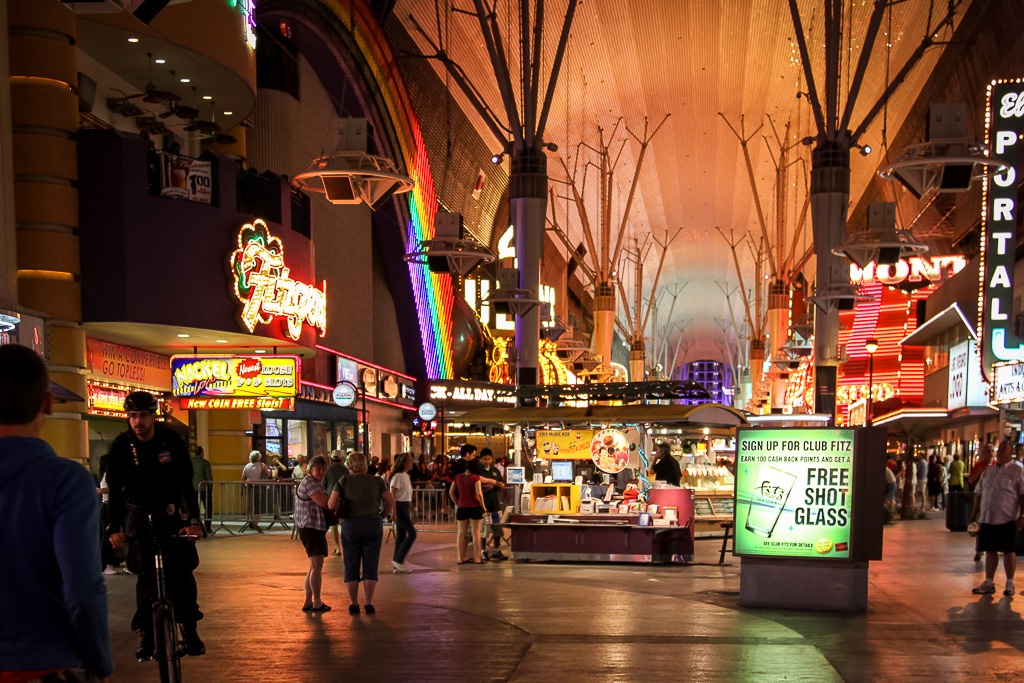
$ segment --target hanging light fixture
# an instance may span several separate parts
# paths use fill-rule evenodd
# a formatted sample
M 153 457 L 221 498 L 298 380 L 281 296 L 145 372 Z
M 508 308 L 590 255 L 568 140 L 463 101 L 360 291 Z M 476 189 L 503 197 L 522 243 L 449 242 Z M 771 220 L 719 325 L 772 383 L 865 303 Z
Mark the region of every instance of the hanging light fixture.
M 973 182 L 991 174 L 1004 172 L 1007 168 L 1003 163 L 990 157 L 988 148 L 984 143 L 968 140 L 966 132 L 966 105 L 962 103 L 950 104 L 932 104 L 929 110 L 928 140 L 924 143 L 909 146 L 904 148 L 894 161 L 879 169 L 878 174 L 885 179 L 899 181 L 919 199 L 932 190 L 939 192 L 964 192 L 970 189 Z
M 495 261 L 495 256 L 490 250 L 476 242 L 464 238 L 464 228 L 461 214 L 452 212 L 438 212 L 435 216 L 435 235 L 433 239 L 420 241 L 417 251 L 411 251 L 403 257 L 405 261 L 429 266 L 432 273 L 456 273 L 462 277 L 466 276 L 479 265 Z
M 340 127 L 338 147 L 334 153 L 316 158 L 305 172 L 294 176 L 293 183 L 298 187 L 308 192 L 323 194 L 332 204 L 345 205 L 364 203 L 375 211 L 394 195 L 411 191 L 415 184 L 410 178 L 400 172 L 392 160 L 365 152 L 369 126 L 367 119 L 345 119 Z
M 922 255 L 930 249 L 927 245 L 913 241 L 913 237 L 910 230 L 897 230 L 895 223 L 895 202 L 877 202 L 870 205 L 868 209 L 867 230 L 852 234 L 847 243 L 832 250 L 833 254 L 847 257 L 862 269 L 872 261 L 879 265 L 895 265 L 901 259 Z
M 539 299 L 535 298 L 532 291 L 519 288 L 519 270 L 514 268 L 499 268 L 497 275 L 498 288 L 492 291 L 486 299 L 499 312 L 507 312 L 518 317 L 524 316 L 537 306 L 542 303 Z

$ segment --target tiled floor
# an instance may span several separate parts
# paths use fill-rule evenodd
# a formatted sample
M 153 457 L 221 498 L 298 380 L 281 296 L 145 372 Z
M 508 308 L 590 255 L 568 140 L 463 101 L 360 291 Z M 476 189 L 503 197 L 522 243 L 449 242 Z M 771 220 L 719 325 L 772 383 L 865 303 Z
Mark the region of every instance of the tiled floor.
M 968 681 L 1013 680 L 1024 674 L 1023 597 L 1002 598 L 1002 573 L 997 574 L 998 596 L 978 598 L 969 592 L 980 580 L 981 565 L 972 562 L 973 541 L 964 534 L 946 532 L 939 512 L 931 520 L 899 523 L 886 528 L 885 559 L 871 565 L 869 612 L 859 616 L 745 609 L 738 606 L 740 559 L 717 566 L 719 542 L 699 541 L 695 566 L 563 565 L 506 562 L 456 567 L 453 536 L 422 533 L 408 561 L 416 571 L 408 575 L 382 574 L 376 599 L 377 615 L 352 617 L 347 613 L 340 558 L 327 558 L 324 599 L 336 609 L 314 616 L 300 611 L 306 560 L 299 544 L 284 534 L 217 538 L 201 543 L 200 602 L 207 616 L 199 626 L 209 654 L 183 661 L 186 681 L 501 681 L 563 683 L 578 681 Z M 155 664 L 134 662 L 135 636 L 128 629 L 134 596 L 134 577 L 108 576 L 117 681 L 158 681 Z M 381 567 L 390 567 L 391 544 L 385 546 Z

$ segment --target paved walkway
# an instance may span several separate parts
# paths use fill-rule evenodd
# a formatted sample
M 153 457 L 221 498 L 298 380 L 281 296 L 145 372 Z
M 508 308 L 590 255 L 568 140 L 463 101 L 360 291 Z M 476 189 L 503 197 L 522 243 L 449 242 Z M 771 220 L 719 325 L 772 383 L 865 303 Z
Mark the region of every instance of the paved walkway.
M 871 564 L 869 613 L 857 616 L 748 609 L 738 607 L 739 558 L 717 566 L 719 542 L 698 541 L 696 564 L 687 567 L 564 565 L 504 562 L 456 567 L 453 535 L 422 533 L 408 561 L 417 571 L 408 575 L 382 574 L 376 598 L 377 615 L 349 616 L 339 557 L 326 560 L 325 599 L 335 611 L 311 615 L 300 611 L 306 562 L 301 546 L 284 534 L 215 538 L 201 543 L 200 602 L 207 617 L 199 625 L 209 654 L 183 661 L 185 681 L 445 681 L 498 681 L 558 683 L 620 681 L 781 681 L 832 682 L 1009 680 L 1024 673 L 1023 597 L 1003 598 L 1001 572 L 997 576 L 998 596 L 973 597 L 969 590 L 980 581 L 981 566 L 972 562 L 973 542 L 965 533 L 948 533 L 938 512 L 931 520 L 896 523 L 886 529 L 884 561 Z M 107 576 L 117 681 L 158 681 L 156 666 L 133 660 L 136 638 L 128 629 L 134 598 L 134 577 Z M 392 545 L 385 545 L 381 566 L 389 568 Z

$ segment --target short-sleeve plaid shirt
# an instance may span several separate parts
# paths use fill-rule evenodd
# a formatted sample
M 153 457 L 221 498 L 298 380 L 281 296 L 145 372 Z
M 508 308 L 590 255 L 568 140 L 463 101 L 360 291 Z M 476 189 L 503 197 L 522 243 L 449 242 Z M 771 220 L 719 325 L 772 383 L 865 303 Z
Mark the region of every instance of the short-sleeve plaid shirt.
M 317 490 L 326 494 L 320 481 L 308 473 L 303 479 L 296 490 L 295 523 L 300 528 L 316 529 L 325 532 L 327 528 L 322 509 L 312 499 Z

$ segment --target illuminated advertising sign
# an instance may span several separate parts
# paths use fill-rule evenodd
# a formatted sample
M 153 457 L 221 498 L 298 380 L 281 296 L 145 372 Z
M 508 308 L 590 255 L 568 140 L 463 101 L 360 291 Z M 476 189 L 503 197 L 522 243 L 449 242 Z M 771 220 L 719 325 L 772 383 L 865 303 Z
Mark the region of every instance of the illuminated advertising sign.
M 502 403 L 515 405 L 516 399 L 511 392 L 513 387 L 506 385 L 490 385 L 486 383 L 460 382 L 449 382 L 432 382 L 430 388 L 430 400 L 443 402 L 447 400 L 480 403 Z
M 597 430 L 537 430 L 536 435 L 537 455 L 542 458 L 552 460 L 568 459 L 587 460 L 592 458 L 591 444 Z
M 237 237 L 237 249 L 230 254 L 229 263 L 234 295 L 242 305 L 241 321 L 249 332 L 253 332 L 258 324 L 270 324 L 276 318 L 283 318 L 282 326 L 286 335 L 294 340 L 299 340 L 304 323 L 317 329 L 322 338 L 326 333 L 326 281 L 322 281 L 321 288 L 289 278 L 290 269 L 286 265 L 283 245 L 279 238 L 272 235 L 264 221 L 258 219 L 241 227 Z
M 1004 404 L 1024 401 L 1024 362 L 1012 362 L 994 365 L 992 369 L 993 381 L 993 404 Z
M 300 359 L 295 356 L 253 355 L 223 355 L 219 356 L 172 356 L 171 361 L 173 394 L 178 397 L 249 398 L 292 398 L 299 393 Z M 217 404 L 206 407 L 221 408 L 228 406 Z M 201 407 L 199 402 L 190 402 L 194 407 Z
M 352 382 L 354 385 L 357 381 L 357 378 L 359 366 L 356 362 L 339 356 L 336 361 L 337 373 L 337 379 L 339 382 L 344 381 Z
M 481 322 L 490 329 L 505 331 L 515 331 L 515 315 L 496 312 L 488 300 L 490 293 L 497 288 L 497 282 L 491 277 L 477 276 L 473 278 L 466 278 L 463 285 L 463 298 L 477 314 Z M 511 259 L 518 268 L 514 235 L 514 227 L 510 225 L 498 240 L 497 250 L 498 260 Z M 545 319 L 542 314 L 542 327 L 552 327 L 555 323 L 553 317 L 556 301 L 556 290 L 551 285 L 539 284 L 538 299 L 544 304 L 548 304 L 553 315 Z
M 124 382 L 165 389 L 171 385 L 170 357 L 145 350 L 92 338 L 87 338 L 87 367 L 89 374 L 101 379 L 117 382 Z
M 842 385 L 837 388 L 836 400 L 838 406 L 850 405 L 859 399 L 868 397 L 869 385 L 866 382 L 862 384 Z M 890 399 L 895 396 L 895 388 L 889 383 L 876 381 L 872 386 L 872 400 L 876 402 L 881 402 Z
M 987 376 L 992 365 L 999 362 L 1024 360 L 1024 340 L 1014 334 L 1013 311 L 1015 248 L 1018 209 L 1016 205 L 1021 171 L 1019 146 L 1024 127 L 1024 80 L 994 81 L 988 88 L 988 99 L 986 140 L 992 157 L 1010 166 L 1008 170 L 985 179 L 983 187 L 983 199 L 979 301 L 981 309 L 979 337 L 983 353 L 983 371 Z
M 870 262 L 863 268 L 852 262 L 850 266 L 850 280 L 852 284 L 859 285 L 869 284 L 877 280 L 886 286 L 894 286 L 906 282 L 921 282 L 927 285 L 944 280 L 961 271 L 967 265 L 967 260 L 962 254 L 927 258 L 916 256 L 906 259 L 900 259 L 897 263 L 876 265 L 874 261 Z
M 966 407 L 983 407 L 988 404 L 989 394 L 989 386 L 984 381 L 981 374 L 980 352 L 976 342 L 968 340 L 951 348 L 949 356 L 949 369 L 947 409 L 954 410 Z
M 846 426 L 862 426 L 866 424 L 867 420 L 867 398 L 861 398 L 849 404 L 848 414 Z
M 739 555 L 803 558 L 846 559 L 851 557 L 852 494 L 854 483 L 854 429 L 742 429 L 738 430 L 736 455 L 735 552 Z
M 217 409 L 238 410 L 292 410 L 294 406 L 294 398 L 264 397 L 256 397 L 246 398 L 242 397 L 230 398 L 196 397 L 185 397 L 178 400 L 181 410 L 213 410 Z
M 106 385 L 102 383 L 87 381 L 87 396 L 88 410 L 89 414 L 126 417 L 124 410 L 124 402 L 129 392 L 127 389 Z

